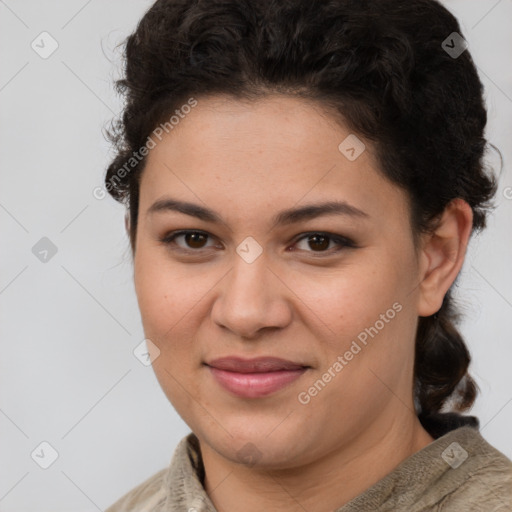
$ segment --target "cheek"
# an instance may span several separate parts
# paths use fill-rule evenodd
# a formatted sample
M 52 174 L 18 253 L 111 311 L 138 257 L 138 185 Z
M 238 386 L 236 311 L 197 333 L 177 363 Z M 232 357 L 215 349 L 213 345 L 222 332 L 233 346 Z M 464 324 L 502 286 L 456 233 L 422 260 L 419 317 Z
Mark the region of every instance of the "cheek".
M 134 263 L 134 281 L 138 303 L 146 335 L 152 334 L 158 337 L 165 336 L 166 332 L 172 333 L 173 330 L 179 329 L 180 323 L 201 299 L 204 293 L 201 289 L 201 281 L 200 276 L 194 276 L 188 271 L 184 271 L 184 267 L 171 263 L 170 260 L 161 255 L 159 250 L 139 247 Z
M 381 314 L 385 314 L 400 297 L 401 281 L 396 272 L 381 259 L 366 258 L 353 264 L 322 272 L 312 272 L 293 275 L 289 275 L 290 286 L 299 299 L 306 307 L 301 307 L 312 323 L 317 327 L 318 336 L 335 345 L 375 323 Z
M 134 263 L 134 281 L 145 337 L 155 344 L 159 351 L 158 357 L 152 363 L 153 370 L 161 387 L 171 404 L 179 411 L 187 422 L 186 411 L 193 410 L 192 396 L 197 396 L 197 390 L 194 390 L 194 381 L 190 377 L 196 373 L 197 358 L 194 352 L 194 337 L 198 327 L 193 325 L 195 316 L 199 310 L 201 298 L 205 293 L 200 286 L 201 277 L 193 276 L 172 264 L 155 249 L 143 248 L 141 244 L 138 248 Z
M 401 382 L 409 378 L 402 375 L 405 367 L 412 367 L 414 350 L 415 314 L 410 295 L 411 287 L 407 264 L 400 266 L 396 264 L 397 255 L 377 250 L 351 265 L 322 274 L 295 276 L 294 290 L 306 305 L 302 310 L 319 343 L 318 347 L 324 355 L 318 361 L 322 364 L 315 378 L 320 377 L 329 389 L 322 399 L 315 401 L 314 407 L 322 408 L 331 399 L 343 405 L 343 410 L 355 415 L 366 402 L 368 407 L 384 403 L 390 392 L 383 382 L 395 389 L 401 386 Z
M 215 272 L 210 268 L 197 265 L 185 265 L 171 261 L 164 252 L 151 248 L 141 248 L 134 261 L 134 281 L 145 337 L 151 340 L 158 348 L 160 352 L 159 356 L 153 363 L 153 368 L 162 386 L 170 398 L 180 395 L 180 383 L 192 380 L 190 376 L 195 375 L 201 355 L 201 346 L 195 341 L 201 327 L 210 310 L 209 295 L 222 276 L 222 272 Z

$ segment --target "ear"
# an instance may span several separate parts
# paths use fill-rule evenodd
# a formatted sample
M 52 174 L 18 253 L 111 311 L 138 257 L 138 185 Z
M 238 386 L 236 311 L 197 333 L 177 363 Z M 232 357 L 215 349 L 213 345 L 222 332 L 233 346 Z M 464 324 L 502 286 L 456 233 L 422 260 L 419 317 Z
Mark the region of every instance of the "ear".
M 418 315 L 424 317 L 433 315 L 440 309 L 445 295 L 456 278 L 463 264 L 472 228 L 473 218 L 473 211 L 467 202 L 458 198 L 451 201 L 444 211 L 436 231 L 423 239 L 420 257 L 420 293 L 418 301 Z
M 128 236 L 129 238 L 130 234 L 130 215 L 129 211 L 126 211 L 125 216 L 125 229 Z

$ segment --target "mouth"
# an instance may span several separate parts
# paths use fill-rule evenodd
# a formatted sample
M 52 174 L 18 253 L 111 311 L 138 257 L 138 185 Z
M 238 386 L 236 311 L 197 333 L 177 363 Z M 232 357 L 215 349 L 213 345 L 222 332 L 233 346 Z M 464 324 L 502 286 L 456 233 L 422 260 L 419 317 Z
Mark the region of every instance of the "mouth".
M 244 359 L 237 357 L 226 357 L 213 360 L 208 363 L 204 363 L 218 384 L 225 390 L 236 396 L 247 398 L 260 398 L 276 392 L 298 379 L 311 367 L 304 364 L 273 357 L 263 357 L 251 359 Z
M 274 357 L 262 357 L 246 359 L 235 356 L 230 356 L 211 360 L 205 365 L 222 370 L 240 373 L 264 373 L 288 370 L 292 371 L 310 367 L 308 365 Z

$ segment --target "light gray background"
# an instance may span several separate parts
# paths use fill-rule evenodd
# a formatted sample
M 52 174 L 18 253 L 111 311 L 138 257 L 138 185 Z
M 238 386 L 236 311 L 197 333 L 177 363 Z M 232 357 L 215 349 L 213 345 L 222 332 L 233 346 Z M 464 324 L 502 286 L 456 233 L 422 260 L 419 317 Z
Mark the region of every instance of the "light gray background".
M 190 431 L 165 398 L 150 367 L 143 366 L 131 352 L 144 339 L 132 281 L 132 271 L 123 221 L 123 207 L 108 197 L 99 201 L 91 191 L 101 184 L 111 153 L 101 131 L 122 106 L 111 85 L 121 70 L 120 53 L 114 46 L 130 33 L 151 2 L 147 0 L 71 0 L 65 2 L 0 0 L 0 160 L 1 164 L 0 211 L 1 238 L 0 251 L 0 433 L 0 511 L 101 511 L 131 488 L 168 464 L 176 443 Z M 495 211 L 487 231 L 471 243 L 460 281 L 461 304 L 466 315 L 462 329 L 473 356 L 472 372 L 482 391 L 472 412 L 480 417 L 483 437 L 512 458 L 510 432 L 512 409 L 510 318 L 512 314 L 511 234 L 512 218 L 512 185 L 511 162 L 512 78 L 511 0 L 446 0 L 445 4 L 459 19 L 484 83 L 489 110 L 488 139 L 500 148 L 506 160 Z M 48 442 L 58 451 L 57 461 L 44 471 L 30 456 L 43 440 Z M 60 46 L 48 59 L 42 59 L 30 46 L 42 31 L 48 31 Z M 31 248 L 44 236 L 55 244 L 59 252 L 45 264 L 35 257 Z M 498 160 L 491 154 L 488 161 L 497 167 Z

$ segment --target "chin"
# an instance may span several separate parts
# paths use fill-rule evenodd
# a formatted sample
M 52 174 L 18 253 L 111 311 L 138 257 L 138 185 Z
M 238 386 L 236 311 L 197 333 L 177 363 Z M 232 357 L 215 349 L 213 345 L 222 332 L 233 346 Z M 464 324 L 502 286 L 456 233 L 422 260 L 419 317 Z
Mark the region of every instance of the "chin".
M 225 430 L 220 427 L 213 432 L 209 429 L 208 433 L 201 429 L 195 430 L 197 436 L 209 445 L 212 449 L 225 458 L 233 462 L 242 464 L 248 467 L 267 469 L 284 469 L 293 467 L 293 462 L 298 460 L 302 454 L 303 444 L 296 441 L 305 437 L 297 433 L 292 434 L 289 429 L 281 428 L 276 428 L 281 420 L 275 419 L 271 422 L 252 422 L 243 426 L 229 428 L 229 423 L 224 423 Z

